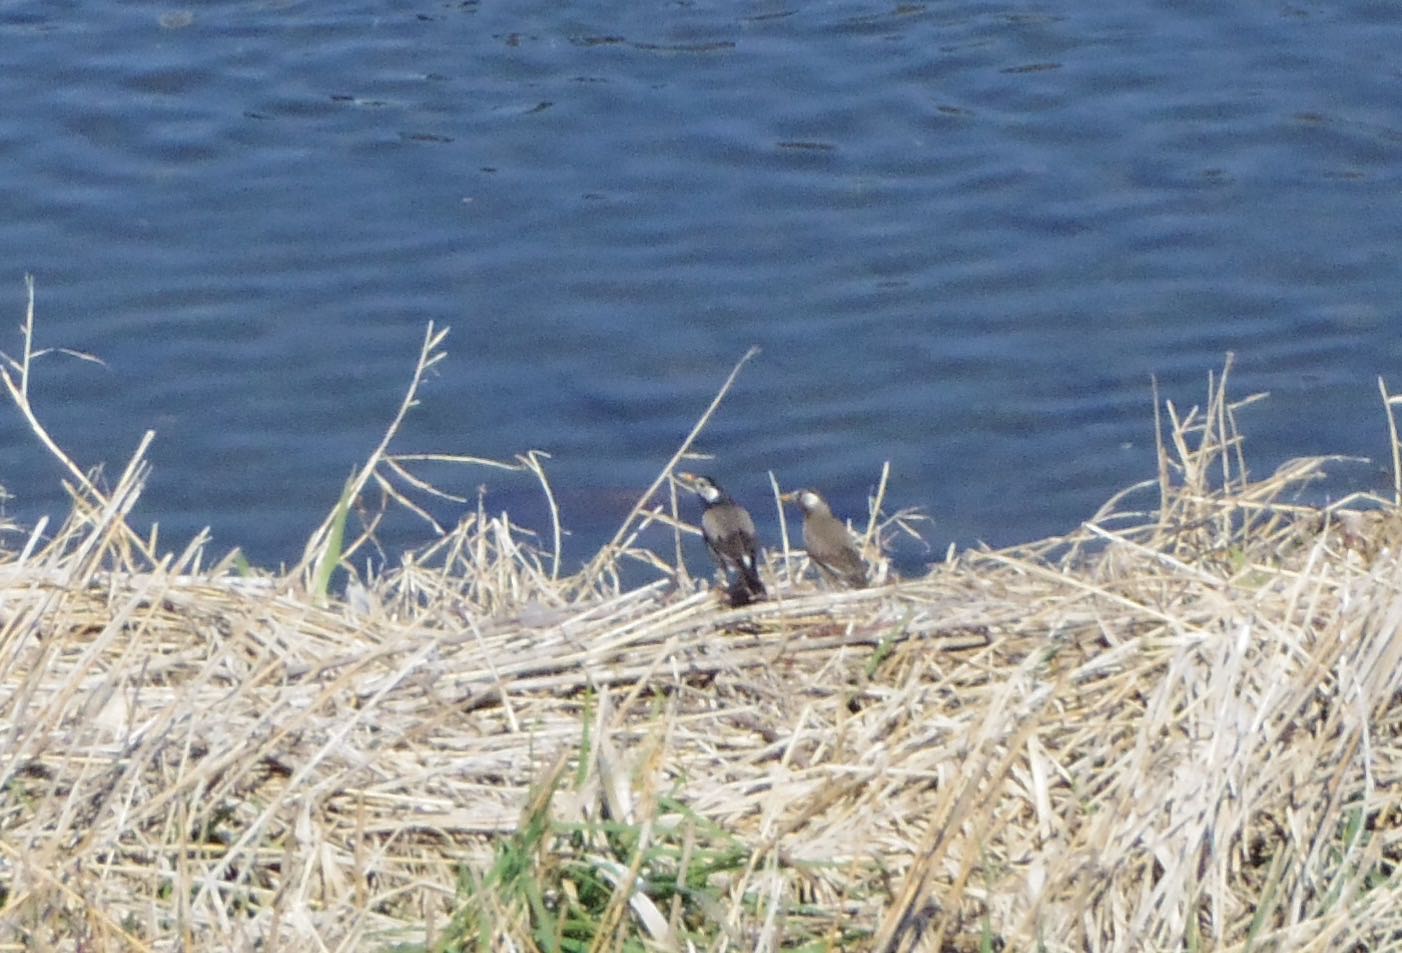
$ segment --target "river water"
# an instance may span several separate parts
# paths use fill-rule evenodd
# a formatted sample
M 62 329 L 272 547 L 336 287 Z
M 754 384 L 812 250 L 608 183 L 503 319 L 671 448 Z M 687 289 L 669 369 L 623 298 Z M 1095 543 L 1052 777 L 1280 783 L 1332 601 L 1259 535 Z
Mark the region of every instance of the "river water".
M 1153 475 L 1151 376 L 1180 405 L 1202 400 L 1208 373 L 1236 351 L 1235 392 L 1270 391 L 1241 421 L 1258 471 L 1302 454 L 1365 454 L 1336 490 L 1391 485 L 1377 375 L 1401 389 L 1402 5 L 1373 2 L 744 2 L 212 2 L 193 5 L 72 1 L 0 6 L 0 312 L 0 349 L 17 354 L 27 272 L 36 277 L 38 344 L 95 354 L 101 365 L 51 353 L 35 365 L 34 404 L 77 462 L 118 470 L 147 428 L 156 430 L 153 475 L 135 522 L 158 521 L 171 547 L 208 524 L 220 551 L 239 545 L 262 564 L 291 560 L 394 414 L 428 321 L 453 331 L 395 449 L 500 457 L 545 450 L 576 564 L 607 538 L 749 346 L 761 347 L 701 441 L 711 471 L 774 532 L 767 476 L 823 488 L 841 514 L 859 513 L 884 461 L 892 463 L 891 504 L 926 508 L 932 551 L 902 554 L 911 566 L 955 543 L 1011 543 L 1071 529 L 1121 486 Z M 10 407 L 0 408 L 0 477 L 15 519 L 64 509 L 58 471 Z M 435 465 L 424 476 L 542 531 L 545 511 L 532 477 Z M 428 538 L 427 527 L 394 527 L 390 547 Z M 434 516 L 451 524 L 464 506 L 424 498 Z

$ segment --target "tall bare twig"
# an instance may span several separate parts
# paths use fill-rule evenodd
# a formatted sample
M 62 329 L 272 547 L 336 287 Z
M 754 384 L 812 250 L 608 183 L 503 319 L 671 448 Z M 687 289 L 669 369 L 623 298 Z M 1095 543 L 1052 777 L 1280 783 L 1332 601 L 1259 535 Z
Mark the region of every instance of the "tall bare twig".
M 579 585 L 586 590 L 597 578 L 602 567 L 614 561 L 618 552 L 618 545 L 630 532 L 634 521 L 648 505 L 657 491 L 670 477 L 677 463 L 685 457 L 695 440 L 704 429 L 730 390 L 744 365 L 761 352 L 758 347 L 751 347 L 734 366 L 711 402 L 658 475 L 636 502 L 614 535 L 587 565 L 579 578 Z

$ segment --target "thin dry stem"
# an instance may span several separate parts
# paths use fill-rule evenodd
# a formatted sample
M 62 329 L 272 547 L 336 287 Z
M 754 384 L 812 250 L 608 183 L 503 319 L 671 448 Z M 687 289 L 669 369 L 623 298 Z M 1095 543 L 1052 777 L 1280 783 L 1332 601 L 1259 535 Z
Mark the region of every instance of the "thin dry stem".
M 674 468 L 688 454 L 693 443 L 704 429 L 732 387 L 744 365 L 760 353 L 759 348 L 751 347 L 734 366 L 717 393 L 681 444 L 658 475 L 636 502 L 612 538 L 591 561 L 580 575 L 580 585 L 585 588 L 591 586 L 602 570 L 603 566 L 616 561 L 620 552 L 620 543 L 629 535 L 633 522 L 645 509 L 664 482 L 669 482 Z

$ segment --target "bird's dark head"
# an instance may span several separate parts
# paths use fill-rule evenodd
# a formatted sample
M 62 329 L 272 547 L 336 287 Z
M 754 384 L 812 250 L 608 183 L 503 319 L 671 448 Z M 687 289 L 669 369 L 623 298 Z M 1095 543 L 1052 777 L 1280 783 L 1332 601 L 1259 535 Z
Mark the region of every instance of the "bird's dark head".
M 725 494 L 715 480 L 708 476 L 692 474 L 685 472 L 677 472 L 674 477 L 681 485 L 695 493 L 707 503 L 714 503 L 724 498 Z
M 796 502 L 805 515 L 817 513 L 831 514 L 831 510 L 827 502 L 816 490 L 808 489 L 801 489 L 782 494 L 780 498 L 786 502 Z

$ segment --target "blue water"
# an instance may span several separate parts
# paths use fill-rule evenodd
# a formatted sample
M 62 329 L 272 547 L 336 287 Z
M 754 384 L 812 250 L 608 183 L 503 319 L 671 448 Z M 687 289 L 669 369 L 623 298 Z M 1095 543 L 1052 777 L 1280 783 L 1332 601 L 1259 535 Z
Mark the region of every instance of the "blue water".
M 892 463 L 891 503 L 928 509 L 931 545 L 1019 542 L 1070 529 L 1122 485 L 1153 475 L 1151 374 L 1180 405 L 1201 401 L 1208 372 L 1236 351 L 1236 393 L 1273 392 L 1241 421 L 1258 471 L 1304 453 L 1388 454 L 1376 376 L 1402 390 L 1402 268 L 1402 6 L 1382 3 L 749 3 L 455 2 L 72 3 L 0 5 L 0 313 L 0 349 L 16 354 L 27 271 L 37 276 L 39 343 L 99 355 L 105 367 L 51 354 L 36 367 L 35 405 L 57 439 L 82 464 L 119 469 L 145 429 L 155 428 L 154 473 L 135 522 L 158 521 L 170 546 L 210 524 L 218 550 L 241 546 L 260 563 L 292 560 L 394 413 L 427 322 L 452 326 L 447 351 L 395 448 L 500 457 L 544 449 L 577 563 L 608 537 L 749 345 L 762 348 L 701 442 L 713 473 L 773 527 L 766 472 L 825 490 L 840 513 L 859 513 L 885 459 Z M 15 518 L 64 509 L 59 474 L 10 407 L 0 408 L 0 480 Z M 423 474 L 538 529 L 547 526 L 532 477 L 435 465 Z M 1390 483 L 1379 462 L 1349 476 L 1337 491 Z M 391 544 L 424 540 L 427 528 L 398 525 Z M 437 518 L 452 522 L 462 507 L 427 499 Z

